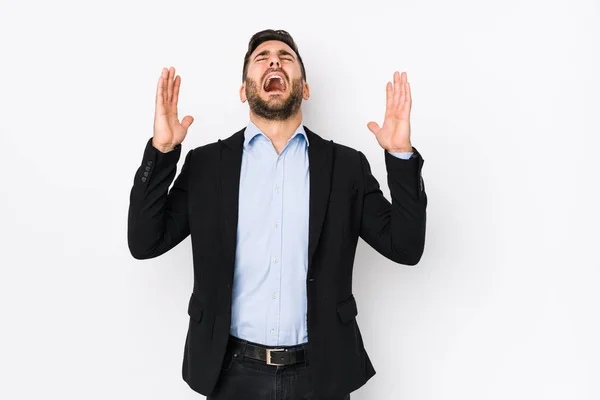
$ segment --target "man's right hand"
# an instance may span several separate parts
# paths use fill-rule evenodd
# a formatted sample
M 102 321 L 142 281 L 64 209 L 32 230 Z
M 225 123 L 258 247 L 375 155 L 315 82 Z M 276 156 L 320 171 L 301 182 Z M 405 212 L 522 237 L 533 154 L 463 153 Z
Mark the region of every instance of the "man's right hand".
M 177 107 L 181 77 L 175 75 L 175 68 L 172 67 L 167 70 L 167 68 L 163 68 L 157 87 L 154 126 L 154 132 L 152 144 L 155 148 L 164 153 L 171 151 L 174 147 L 183 142 L 186 136 L 188 129 L 194 120 L 193 116 L 185 116 L 180 123 L 178 117 Z

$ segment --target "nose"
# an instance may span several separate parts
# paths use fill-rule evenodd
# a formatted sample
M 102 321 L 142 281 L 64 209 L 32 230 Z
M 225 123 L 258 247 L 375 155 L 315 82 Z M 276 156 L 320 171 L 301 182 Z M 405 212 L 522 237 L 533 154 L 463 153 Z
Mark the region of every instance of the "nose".
M 280 67 L 281 64 L 280 63 L 279 57 L 276 53 L 272 53 L 270 57 L 270 61 L 269 65 L 270 67 L 274 67 L 275 66 Z

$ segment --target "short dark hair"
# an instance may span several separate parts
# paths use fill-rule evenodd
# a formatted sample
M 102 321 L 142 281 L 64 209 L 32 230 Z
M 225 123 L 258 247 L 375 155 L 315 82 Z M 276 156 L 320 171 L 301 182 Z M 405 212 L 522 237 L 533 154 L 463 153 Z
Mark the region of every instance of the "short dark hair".
M 247 52 L 244 59 L 242 78 L 242 83 L 246 79 L 249 60 L 252 53 L 261 43 L 271 40 L 275 40 L 283 42 L 293 49 L 296 54 L 301 66 L 302 77 L 306 82 L 306 73 L 304 65 L 296 44 L 291 35 L 286 30 L 276 30 L 268 29 L 255 33 L 250 39 Z

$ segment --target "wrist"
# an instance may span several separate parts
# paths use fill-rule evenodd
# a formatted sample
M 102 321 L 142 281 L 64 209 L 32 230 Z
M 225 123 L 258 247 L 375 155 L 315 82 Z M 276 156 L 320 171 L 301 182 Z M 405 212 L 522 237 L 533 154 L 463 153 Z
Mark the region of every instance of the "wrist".
M 152 146 L 159 151 L 163 153 L 167 153 L 171 151 L 176 147 L 172 145 L 164 145 L 156 144 L 153 140 L 152 142 Z
M 393 153 L 409 152 L 413 152 L 413 148 L 409 143 L 409 145 L 398 147 L 393 147 L 386 149 L 388 152 Z

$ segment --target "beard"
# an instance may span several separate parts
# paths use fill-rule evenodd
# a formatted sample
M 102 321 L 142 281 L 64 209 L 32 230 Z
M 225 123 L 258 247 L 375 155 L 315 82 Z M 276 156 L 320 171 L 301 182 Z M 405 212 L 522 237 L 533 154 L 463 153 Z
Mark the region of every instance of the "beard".
M 295 79 L 292 83 L 289 97 L 285 100 L 278 98 L 273 98 L 268 101 L 263 100 L 259 94 L 260 88 L 257 82 L 247 77 L 246 82 L 246 95 L 250 109 L 254 114 L 267 120 L 273 120 L 280 121 L 288 119 L 297 113 L 301 106 L 303 91 L 302 82 L 302 78 Z

